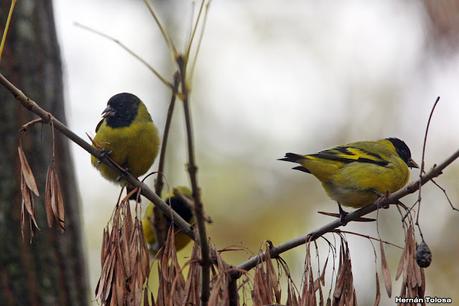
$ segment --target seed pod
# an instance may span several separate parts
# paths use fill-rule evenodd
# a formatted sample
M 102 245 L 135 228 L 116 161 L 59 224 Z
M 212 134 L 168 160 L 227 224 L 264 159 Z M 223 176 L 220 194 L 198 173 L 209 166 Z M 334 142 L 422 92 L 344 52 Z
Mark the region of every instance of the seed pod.
M 416 250 L 416 261 L 419 266 L 423 268 L 430 266 L 432 259 L 432 254 L 428 246 L 425 242 L 426 241 L 422 241 L 421 244 L 417 245 Z

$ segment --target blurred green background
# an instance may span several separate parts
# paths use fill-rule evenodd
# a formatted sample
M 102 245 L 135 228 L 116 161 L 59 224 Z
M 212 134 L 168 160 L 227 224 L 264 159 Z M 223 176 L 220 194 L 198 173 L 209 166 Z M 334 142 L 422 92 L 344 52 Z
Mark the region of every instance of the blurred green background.
M 420 163 L 423 137 L 428 115 L 436 97 L 442 96 L 434 116 L 427 145 L 426 169 L 441 161 L 459 148 L 459 94 L 458 90 L 459 68 L 459 6 L 457 1 L 380 1 L 349 1 L 345 3 L 330 1 L 286 1 L 275 0 L 229 1 L 215 0 L 211 4 L 205 33 L 192 85 L 192 108 L 199 174 L 206 211 L 215 222 L 207 228 L 212 241 L 219 248 L 238 246 L 248 250 L 224 254 L 227 261 L 235 264 L 256 253 L 267 239 L 277 244 L 306 233 L 328 222 L 330 218 L 316 214 L 317 210 L 336 211 L 336 204 L 326 196 L 319 183 L 313 177 L 289 169 L 291 165 L 275 160 L 287 152 L 309 153 L 338 144 L 361 140 L 371 140 L 394 136 L 405 140 L 412 150 L 414 159 Z M 157 125 L 163 129 L 170 93 L 146 68 L 113 43 L 75 26 L 76 21 L 115 37 L 131 48 L 170 79 L 174 69 L 167 49 L 154 22 L 142 1 L 124 0 L 76 1 L 55 1 L 55 9 L 64 65 L 68 116 L 71 128 L 80 135 L 92 134 L 108 98 L 116 93 L 126 91 L 136 93 L 146 103 Z M 459 252 L 459 216 L 451 210 L 441 191 L 428 183 L 423 189 L 423 202 L 420 220 L 425 238 L 433 253 L 433 265 L 426 270 L 427 294 L 459 299 L 459 268 L 455 260 Z M 96 284 L 100 270 L 100 250 L 102 230 L 109 218 L 120 188 L 103 179 L 90 165 L 87 153 L 73 145 L 83 209 L 83 218 L 92 290 Z M 374 257 L 370 243 L 366 239 L 349 237 L 356 290 L 360 304 L 372 303 L 374 295 Z M 189 184 L 185 169 L 186 155 L 182 109 L 177 107 L 172 128 L 166 169 L 168 186 Z M 154 1 L 159 14 L 180 49 L 183 45 L 190 30 L 193 7 L 191 1 Z M 403 234 L 398 213 L 392 209 L 380 212 L 380 230 L 384 239 L 403 245 Z M 456 161 L 437 181 L 448 191 L 453 203 L 459 203 L 459 165 Z M 305 249 L 301 247 L 284 255 L 296 280 L 300 283 Z M 346 229 L 376 236 L 375 224 L 349 224 Z M 401 253 L 399 249 L 386 248 L 393 277 Z M 189 256 L 190 247 L 179 253 L 182 258 Z M 403 201 L 409 205 L 416 199 L 413 195 Z M 398 293 L 400 287 L 395 284 L 394 293 Z M 420 173 L 413 171 L 413 180 Z

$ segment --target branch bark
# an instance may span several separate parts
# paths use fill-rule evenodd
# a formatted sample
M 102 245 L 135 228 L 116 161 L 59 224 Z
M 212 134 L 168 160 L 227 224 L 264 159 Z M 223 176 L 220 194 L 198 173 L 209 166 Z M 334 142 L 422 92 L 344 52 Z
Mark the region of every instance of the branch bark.
M 198 167 L 196 165 L 194 153 L 194 146 L 192 129 L 191 114 L 189 104 L 189 95 L 186 74 L 187 59 L 180 56 L 177 59 L 177 63 L 179 67 L 181 80 L 182 97 L 185 116 L 188 150 L 188 163 L 187 167 L 191 183 L 195 212 L 196 222 L 198 227 L 199 239 L 201 250 L 201 265 L 202 269 L 201 288 L 201 305 L 206 306 L 208 303 L 210 292 L 210 270 L 211 262 L 209 248 L 206 231 L 204 212 L 197 176 Z

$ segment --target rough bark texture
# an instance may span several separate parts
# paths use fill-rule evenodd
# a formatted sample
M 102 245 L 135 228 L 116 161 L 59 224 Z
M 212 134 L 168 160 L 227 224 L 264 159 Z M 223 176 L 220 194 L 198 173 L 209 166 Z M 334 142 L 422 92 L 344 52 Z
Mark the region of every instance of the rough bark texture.
M 17 152 L 18 139 L 20 126 L 35 117 L 20 106 L 6 89 L 0 88 L 0 138 L 2 142 L 0 152 L 0 305 L 89 305 L 88 283 L 85 262 L 83 256 L 78 193 L 68 141 L 56 133 L 56 161 L 65 203 L 65 234 L 60 233 L 55 229 L 48 229 L 43 206 L 43 197 L 46 173 L 51 157 L 51 135 L 49 126 L 39 124 L 29 130 L 23 139 L 23 145 L 42 195 L 36 203 L 36 211 L 40 230 L 35 236 L 32 243 L 22 240 L 19 225 L 20 208 L 19 175 Z M 20 0 L 17 4 L 0 68 L 7 77 L 26 93 L 41 103 L 42 107 L 50 111 L 61 121 L 65 122 L 63 91 L 61 64 L 51 1 Z M 9 7 L 11 1 L 2 1 L 0 5 L 0 23 L 2 33 Z

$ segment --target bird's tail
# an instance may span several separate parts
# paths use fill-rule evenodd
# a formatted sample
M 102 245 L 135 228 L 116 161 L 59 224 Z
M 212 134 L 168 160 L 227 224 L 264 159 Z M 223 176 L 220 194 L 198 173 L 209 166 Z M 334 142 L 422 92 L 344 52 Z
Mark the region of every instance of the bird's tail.
M 278 160 L 292 162 L 302 164 L 301 160 L 305 160 L 305 156 L 293 153 L 286 153 L 284 158 L 281 158 Z M 308 173 L 312 173 L 309 170 L 302 165 L 294 167 L 291 169 L 297 170 Z
M 305 156 L 293 153 L 286 153 L 284 158 L 281 158 L 277 160 L 292 162 L 298 163 L 305 158 L 303 157 Z

